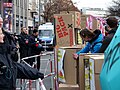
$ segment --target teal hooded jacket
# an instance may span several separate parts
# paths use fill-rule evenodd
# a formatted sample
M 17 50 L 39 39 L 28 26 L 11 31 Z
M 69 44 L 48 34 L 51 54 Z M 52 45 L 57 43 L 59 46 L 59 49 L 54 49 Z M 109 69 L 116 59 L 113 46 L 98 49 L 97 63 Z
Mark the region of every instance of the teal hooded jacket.
M 102 45 L 102 43 L 104 36 L 100 33 L 101 34 L 97 34 L 99 35 L 93 40 L 89 42 L 87 42 L 86 46 L 82 49 L 79 51 L 75 53 L 79 55 L 82 53 L 88 53 L 89 52 L 94 53 L 98 53 Z

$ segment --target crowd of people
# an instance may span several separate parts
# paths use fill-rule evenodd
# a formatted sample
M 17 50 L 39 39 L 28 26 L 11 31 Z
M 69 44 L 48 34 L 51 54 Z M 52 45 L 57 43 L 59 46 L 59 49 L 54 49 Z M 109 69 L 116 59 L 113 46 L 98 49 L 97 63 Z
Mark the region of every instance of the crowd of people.
M 36 29 L 34 29 L 32 35 L 29 35 L 28 32 L 27 28 L 23 27 L 22 29 L 21 27 L 21 32 L 19 36 L 18 37 L 19 47 L 20 55 L 20 59 L 21 59 L 25 57 L 36 55 L 38 55 L 41 53 L 42 50 L 43 52 L 43 48 L 41 44 L 40 45 L 41 41 L 38 37 L 38 30 Z M 32 66 L 33 64 L 34 61 L 35 63 L 35 58 L 32 58 L 24 60 Z M 37 59 L 37 68 L 39 71 L 40 67 L 40 57 L 38 56 Z
M 0 24 L 1 28 L 0 26 L 0 90 L 16 90 L 16 79 L 30 79 L 34 80 L 39 78 L 43 79 L 44 78 L 44 74 L 39 72 L 39 67 L 36 69 L 31 67 L 24 63 L 18 63 L 18 57 L 17 52 L 19 48 L 20 54 L 20 58 L 28 57 L 30 55 L 39 54 L 41 51 L 42 46 L 41 48 L 40 42 L 37 36 L 38 34 L 38 30 L 34 30 L 32 35 L 28 35 L 28 31 L 24 26 L 21 30 L 21 34 L 19 35 L 12 34 L 6 30 L 2 27 L 3 22 L 1 20 Z M 30 60 L 25 60 L 30 64 L 31 64 Z M 39 48 L 39 52 L 37 52 L 31 53 L 32 52 L 38 50 Z M 18 44 L 19 42 L 19 46 Z M 29 54 L 30 52 L 31 54 Z M 38 66 L 40 66 L 39 64 Z
M 107 35 L 105 36 L 102 35 L 100 30 L 97 29 L 93 32 L 92 33 L 90 29 L 89 31 L 86 27 L 86 29 L 82 29 L 80 32 L 80 35 L 83 41 L 87 42 L 86 43 L 85 47 L 79 51 L 73 54 L 73 58 L 76 59 L 78 59 L 79 55 L 83 53 L 90 53 L 88 52 L 93 53 L 104 53 L 106 49 L 110 43 L 113 37 L 117 30 L 118 26 L 119 23 L 117 18 L 113 16 L 111 16 L 107 18 L 106 21 L 106 27 L 105 29 L 107 33 Z
M 35 79 L 39 78 L 43 79 L 44 77 L 44 75 L 43 74 L 39 72 L 40 66 L 40 57 L 37 57 L 37 69 L 29 67 L 30 66 L 20 63 L 18 63 L 18 55 L 17 51 L 19 50 L 20 54 L 20 59 L 21 59 L 25 57 L 36 55 L 40 54 L 43 49 L 42 45 L 41 44 L 40 45 L 41 41 L 38 37 L 38 33 L 39 34 L 37 29 L 34 29 L 32 35 L 29 35 L 26 27 L 23 27 L 22 26 L 20 35 L 18 35 L 12 34 L 6 31 L 2 26 L 2 21 L 0 24 L 1 28 L 0 26 L 0 90 L 15 90 L 16 80 L 17 78 L 26 79 Z M 86 28 L 81 30 L 80 33 L 81 38 L 86 42 L 86 46 L 84 48 L 77 52 L 73 54 L 73 58 L 75 59 L 79 59 L 78 58 L 81 53 L 89 53 L 87 52 L 96 53 L 104 53 L 104 52 L 110 43 L 118 27 L 118 20 L 114 17 L 110 17 L 106 19 L 106 29 L 108 33 L 106 36 L 103 36 L 100 30 L 98 29 L 94 30 L 94 32 L 92 32 Z M 25 60 L 28 64 L 32 65 L 35 60 L 35 58 L 33 58 Z
M 26 27 L 23 27 L 22 26 L 21 31 L 20 35 L 12 34 L 4 30 L 4 28 L 2 28 L 2 30 L 5 36 L 4 38 L 6 43 L 6 46 L 8 46 L 8 51 L 10 54 L 13 61 L 17 62 L 19 59 L 18 55 L 18 51 L 19 51 L 20 57 L 20 59 L 31 56 L 35 55 L 39 55 L 41 52 L 42 51 L 44 50 L 41 44 L 41 41 L 38 37 L 38 30 L 36 29 L 34 29 L 32 34 L 30 35 L 29 36 L 28 31 Z M 25 59 L 26 62 L 32 66 L 33 64 L 34 61 L 35 63 L 35 58 L 31 58 L 29 59 Z M 37 68 L 39 71 L 40 67 L 40 57 L 37 57 Z

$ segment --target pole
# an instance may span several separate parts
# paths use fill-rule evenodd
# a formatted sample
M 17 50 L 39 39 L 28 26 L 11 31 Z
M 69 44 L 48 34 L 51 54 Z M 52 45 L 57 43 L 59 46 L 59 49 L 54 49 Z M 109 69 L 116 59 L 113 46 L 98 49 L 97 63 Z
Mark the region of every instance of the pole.
M 20 5 L 21 7 L 20 1 L 22 0 L 18 0 L 19 2 L 19 28 L 18 33 L 20 33 L 21 25 L 21 10 Z
M 14 18 L 13 16 L 14 20 L 14 26 L 12 22 L 13 27 L 12 31 L 13 30 L 12 32 L 16 33 L 16 0 L 14 0 L 13 4 L 14 3 L 13 7 L 14 9 Z M 12 10 L 12 12 L 13 12 L 13 11 Z
M 40 17 L 41 13 L 41 0 L 39 0 L 39 23 L 38 23 L 40 26 L 41 22 L 40 24 L 41 20 L 41 15 Z

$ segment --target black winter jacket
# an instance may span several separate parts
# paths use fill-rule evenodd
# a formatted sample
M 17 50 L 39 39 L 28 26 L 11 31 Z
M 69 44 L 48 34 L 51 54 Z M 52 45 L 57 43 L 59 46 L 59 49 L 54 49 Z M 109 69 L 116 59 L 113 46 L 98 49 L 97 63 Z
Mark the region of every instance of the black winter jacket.
M 30 36 L 26 34 L 21 32 L 21 34 L 19 36 L 19 41 L 20 49 L 22 50 L 26 49 L 24 50 L 28 50 L 29 46 L 28 45 L 29 41 L 27 44 L 26 41 L 28 41 L 29 37 Z
M 107 36 L 104 38 L 102 45 L 99 51 L 99 53 L 104 53 L 104 52 L 110 43 L 114 35 L 115 34 L 118 27 L 115 28 L 109 31 Z
M 26 34 L 21 32 L 20 36 L 19 34 L 19 40 L 18 38 L 19 42 L 20 50 L 19 48 L 20 54 L 20 58 L 28 57 L 29 55 L 29 35 Z
M 11 55 L 12 60 L 17 62 L 18 60 L 18 56 L 17 52 L 18 48 L 16 48 L 16 41 L 14 37 L 14 35 L 9 32 L 5 31 L 2 27 L 2 29 L 5 36 L 4 39 L 5 45 L 4 43 L 5 48 L 6 46 L 5 51 Z
M 17 78 L 22 79 L 33 79 L 42 78 L 43 80 L 44 76 L 42 73 L 41 73 L 36 69 L 30 67 L 25 64 L 19 63 L 17 63 L 12 60 L 11 60 L 10 56 L 6 51 L 5 53 L 5 48 L 4 44 L 0 44 L 0 90 L 15 90 L 16 86 L 16 80 Z
M 39 53 L 43 50 L 42 45 L 40 48 L 38 44 L 40 44 L 41 42 L 41 40 L 37 37 L 33 35 L 31 35 L 29 39 L 30 52 L 31 57 L 33 55 L 41 54 Z M 37 42 L 38 40 L 38 43 Z

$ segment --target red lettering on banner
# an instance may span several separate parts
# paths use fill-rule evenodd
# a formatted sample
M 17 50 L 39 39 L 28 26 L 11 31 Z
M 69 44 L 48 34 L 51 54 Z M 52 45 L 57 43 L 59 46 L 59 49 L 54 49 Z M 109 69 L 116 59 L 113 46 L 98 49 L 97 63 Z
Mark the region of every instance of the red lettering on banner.
M 58 16 L 58 22 L 64 21 L 63 20 L 62 16 L 61 15 L 59 18 Z
M 67 36 L 68 34 L 68 33 L 65 25 L 62 29 L 64 36 Z
M 12 7 L 13 5 L 13 3 L 3 3 L 3 6 L 6 7 Z
M 60 22 L 60 26 L 65 26 L 65 23 L 64 22 Z
M 58 33 L 59 38 L 62 38 L 63 36 L 62 32 Z
M 60 26 L 58 24 L 56 28 L 58 31 L 60 28 Z
M 58 18 L 58 20 L 60 24 L 60 26 L 65 26 L 65 24 L 63 20 L 62 16 Z
M 61 30 L 59 25 L 58 24 L 56 28 L 59 39 L 60 38 L 62 38 L 63 37 L 62 30 Z
M 71 27 L 69 30 L 69 35 L 70 33 L 69 37 L 70 35 L 69 39 L 70 37 L 70 46 L 74 45 L 73 44 L 73 31 Z
M 57 32 L 60 39 L 61 38 L 68 35 L 68 31 L 65 25 L 65 23 L 61 15 L 59 18 L 58 16 L 58 21 L 60 25 L 58 27 L 58 24 L 56 30 L 57 28 Z

